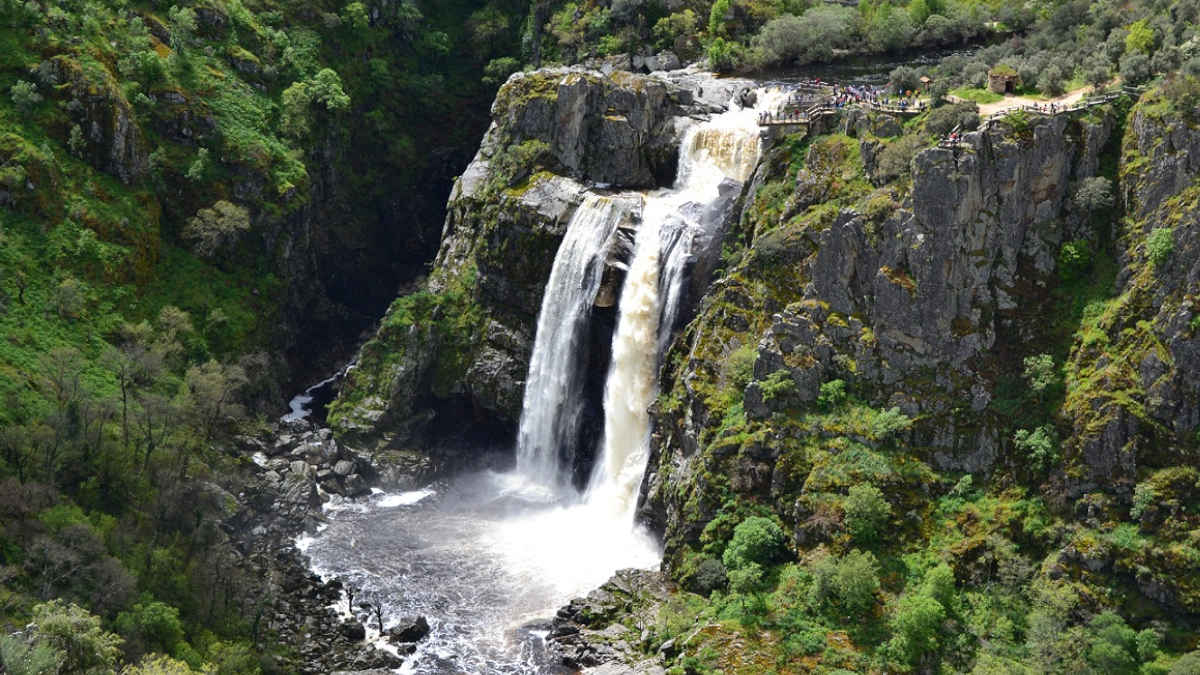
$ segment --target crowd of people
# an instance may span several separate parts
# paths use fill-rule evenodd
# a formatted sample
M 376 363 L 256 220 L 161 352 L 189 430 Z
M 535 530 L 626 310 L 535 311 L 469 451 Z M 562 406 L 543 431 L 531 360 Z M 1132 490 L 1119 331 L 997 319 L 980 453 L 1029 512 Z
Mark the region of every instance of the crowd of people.
M 925 109 L 929 102 L 918 97 L 919 92 L 907 91 L 897 95 L 889 95 L 884 88 L 861 85 L 845 85 L 825 83 L 818 79 L 812 79 L 792 84 L 795 90 L 782 112 L 767 111 L 759 114 L 759 125 L 806 121 L 809 113 L 815 107 L 825 109 L 840 109 L 855 105 L 865 105 L 878 108 L 889 108 L 903 111 Z M 819 91 L 814 95 L 814 89 Z

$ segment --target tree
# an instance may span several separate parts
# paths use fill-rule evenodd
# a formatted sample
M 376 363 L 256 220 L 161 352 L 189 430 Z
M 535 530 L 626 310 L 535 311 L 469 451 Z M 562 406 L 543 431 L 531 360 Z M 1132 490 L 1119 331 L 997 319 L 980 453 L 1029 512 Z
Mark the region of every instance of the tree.
M 1038 88 L 1044 93 L 1054 96 L 1060 95 L 1064 92 L 1065 82 L 1065 76 L 1061 67 L 1057 64 L 1052 63 L 1043 69 L 1037 81 Z
M 224 200 L 219 200 L 210 207 L 200 209 L 187 223 L 182 233 L 185 238 L 193 242 L 193 251 L 201 257 L 210 258 L 223 248 L 227 248 L 235 243 L 242 233 L 250 229 L 250 220 L 248 211 L 244 208 Z
M 848 531 L 855 541 L 862 544 L 870 544 L 874 542 L 891 513 L 891 507 L 879 489 L 870 484 L 860 484 L 851 487 L 844 503 L 845 519 Z
M 485 67 L 481 81 L 488 85 L 497 86 L 507 80 L 510 75 L 520 69 L 520 63 L 514 57 L 502 57 L 491 60 Z
M 1128 33 L 1125 38 L 1125 49 L 1127 54 L 1133 54 L 1137 53 L 1148 55 L 1153 50 L 1156 39 L 1154 30 L 1149 26 L 1148 19 L 1144 18 L 1130 25 L 1128 29 Z
M 168 12 L 168 18 L 171 26 L 170 39 L 172 48 L 177 52 L 182 52 L 193 36 L 197 27 L 197 16 L 195 10 L 189 7 L 181 7 L 173 5 Z
M 4 671 L 12 675 L 42 675 L 59 672 L 59 667 L 64 657 L 63 653 L 45 644 L 31 644 L 11 635 L 2 635 L 0 639 L 0 664 Z
M 1153 73 L 1152 71 L 1149 57 L 1145 54 L 1140 52 L 1135 52 L 1124 55 L 1120 60 L 1120 74 L 1125 83 L 1131 85 L 1137 85 L 1142 83 L 1149 79 Z
M 690 8 L 661 18 L 656 22 L 652 30 L 657 46 L 661 49 L 671 49 L 681 52 L 688 51 L 681 48 L 694 39 L 698 28 L 698 20 L 694 12 Z
M 786 551 L 786 538 L 782 530 L 774 520 L 757 516 L 745 519 L 735 527 L 733 536 L 724 552 L 722 562 L 729 571 L 731 580 L 734 572 L 750 564 L 768 565 L 780 559 Z
M 874 606 L 879 585 L 876 560 L 872 554 L 854 549 L 839 562 L 833 582 L 842 606 L 851 616 L 863 616 Z
M 184 639 L 183 625 L 180 621 L 178 609 L 158 601 L 146 601 L 135 604 L 130 610 L 119 613 L 114 624 L 117 630 L 128 638 L 136 638 L 139 642 L 143 652 L 155 651 L 165 653 L 174 653 L 176 646 Z
M 1076 191 L 1075 202 L 1082 208 L 1090 214 L 1109 208 L 1113 205 L 1112 185 L 1110 180 L 1102 175 L 1083 179 Z
M 189 167 L 185 175 L 190 180 L 198 182 L 204 180 L 208 173 L 211 166 L 211 162 L 208 149 L 202 147 L 197 150 L 196 157 Z
M 114 669 L 121 655 L 120 646 L 123 641 L 120 637 L 102 629 L 100 619 L 74 604 L 66 605 L 58 599 L 37 605 L 33 609 L 34 639 L 36 644 L 43 644 L 61 652 L 63 656 L 61 673 L 82 673 L 97 669 L 101 671 Z
M 1122 617 L 1113 612 L 1107 611 L 1094 617 L 1089 624 L 1092 636 L 1087 652 L 1087 659 L 1096 672 L 1115 675 L 1137 671 L 1139 661 L 1137 657 L 1136 632 L 1127 625 Z
M 1024 453 L 1035 471 L 1044 471 L 1058 462 L 1057 439 L 1052 427 L 1046 425 L 1031 431 L 1022 428 L 1015 432 L 1013 439 L 1015 447 Z
M 127 667 L 122 671 L 122 675 L 191 675 L 202 671 L 195 671 L 185 662 L 161 654 L 147 655 L 135 665 Z M 203 673 L 213 672 L 207 669 Z
M 908 46 L 914 32 L 913 24 L 907 12 L 899 9 L 895 9 L 889 4 L 885 4 L 877 8 L 867 27 L 866 38 L 869 45 L 874 51 L 892 51 Z
M 244 416 L 244 411 L 236 399 L 236 392 L 248 382 L 245 373 L 239 366 L 222 364 L 213 359 L 203 364 L 189 368 L 184 376 L 184 408 L 189 414 L 197 428 L 203 431 L 206 442 L 212 439 L 220 429 L 226 429 Z
M 900 66 L 890 71 L 888 83 L 890 90 L 896 94 L 901 94 L 907 91 L 918 91 L 921 85 L 920 78 L 920 74 L 916 69 L 906 66 Z
M 312 109 L 314 103 L 320 103 L 328 113 L 348 108 L 351 99 L 344 91 L 342 81 L 336 72 L 328 68 L 324 68 L 308 80 L 294 82 L 282 93 L 281 100 L 282 115 L 281 126 L 284 133 L 296 137 L 302 137 L 310 131 L 312 123 Z
M 892 621 L 893 630 L 904 638 L 904 643 L 907 648 L 910 663 L 915 662 L 921 655 L 935 653 L 939 647 L 938 633 L 946 615 L 945 609 L 941 603 L 926 593 L 920 592 L 902 596 Z

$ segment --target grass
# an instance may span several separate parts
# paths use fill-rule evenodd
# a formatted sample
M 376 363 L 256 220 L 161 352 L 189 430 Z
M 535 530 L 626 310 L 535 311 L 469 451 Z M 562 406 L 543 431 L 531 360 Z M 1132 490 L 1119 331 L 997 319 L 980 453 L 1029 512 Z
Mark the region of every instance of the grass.
M 951 95 L 979 104 L 988 104 L 1000 101 L 1005 97 L 987 89 L 979 88 L 960 88 L 950 91 Z

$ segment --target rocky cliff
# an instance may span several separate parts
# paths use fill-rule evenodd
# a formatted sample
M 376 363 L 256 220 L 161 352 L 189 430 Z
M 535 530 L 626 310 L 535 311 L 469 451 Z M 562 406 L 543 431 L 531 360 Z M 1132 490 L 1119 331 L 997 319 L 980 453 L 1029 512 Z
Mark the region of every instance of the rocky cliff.
M 937 521 L 935 502 L 963 476 L 1002 485 L 1023 486 L 1064 518 L 1060 534 L 1026 547 L 1046 556 L 1050 576 L 1105 585 L 1130 581 L 1164 611 L 1198 611 L 1197 594 L 1169 540 L 1196 524 L 1182 504 L 1194 497 L 1196 436 L 1195 315 L 1196 132 L 1158 96 L 1151 94 L 1127 116 L 1119 106 L 1075 119 L 1008 119 L 950 145 L 920 150 L 911 161 L 911 177 L 877 188 L 854 180 L 868 172 L 861 164 L 887 143 L 851 123 L 829 137 L 791 139 L 790 148 L 777 148 L 764 163 L 759 192 L 742 217 L 748 246 L 734 256 L 667 360 L 655 416 L 654 454 L 643 490 L 642 517 L 665 533 L 667 571 L 689 583 L 728 534 L 728 524 L 766 507 L 784 523 L 801 552 L 819 546 L 848 547 L 846 491 L 864 483 L 881 488 L 894 514 L 895 537 L 911 541 Z M 964 542 L 941 552 L 961 582 L 988 577 L 979 561 L 1002 558 L 995 541 Z M 1101 214 L 1087 208 L 1078 187 L 1097 174 L 1117 179 L 1122 199 Z M 1147 543 L 1136 552 L 1103 542 L 1132 509 Z M 1048 371 L 1044 383 L 1033 383 L 1039 358 Z

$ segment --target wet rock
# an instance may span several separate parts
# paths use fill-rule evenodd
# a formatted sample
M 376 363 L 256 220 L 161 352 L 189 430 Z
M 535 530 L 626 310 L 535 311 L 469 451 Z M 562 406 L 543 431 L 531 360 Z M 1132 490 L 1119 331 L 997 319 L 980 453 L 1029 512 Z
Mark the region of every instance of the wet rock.
M 345 477 L 355 472 L 355 462 L 348 460 L 339 460 L 334 464 L 333 471 L 339 476 Z
M 415 617 L 405 617 L 396 625 L 386 631 L 389 640 L 396 643 L 410 643 L 419 641 L 428 635 L 431 629 L 424 615 Z

